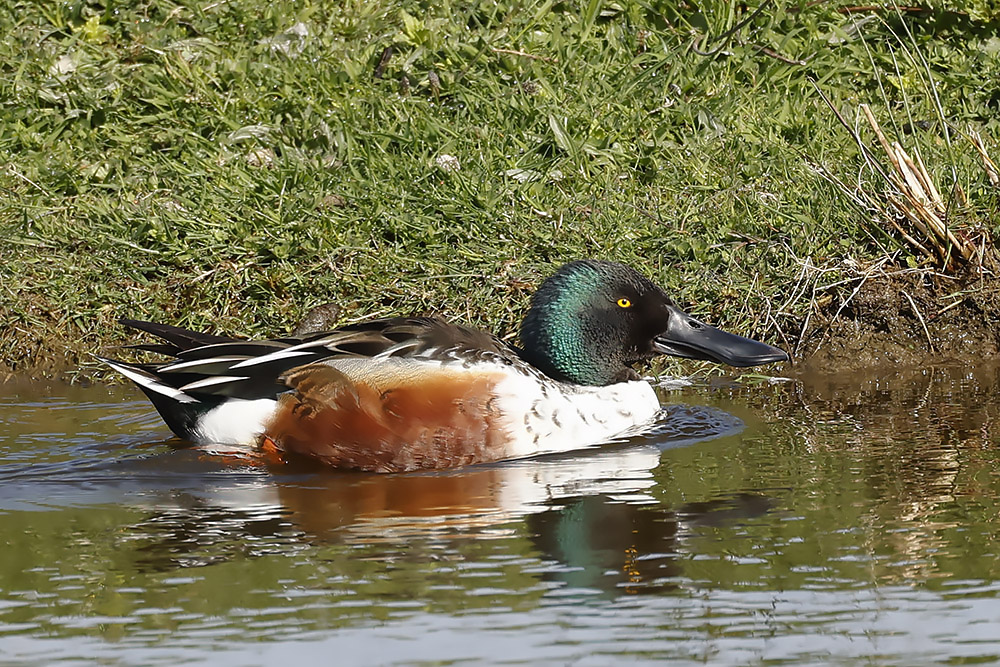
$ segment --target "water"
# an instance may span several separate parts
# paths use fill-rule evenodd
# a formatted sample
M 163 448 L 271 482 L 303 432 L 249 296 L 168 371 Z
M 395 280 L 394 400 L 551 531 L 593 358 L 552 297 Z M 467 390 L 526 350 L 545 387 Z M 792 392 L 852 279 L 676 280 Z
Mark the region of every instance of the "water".
M 719 382 L 663 392 L 668 417 L 655 435 L 583 453 L 431 474 L 385 476 L 258 469 L 240 460 L 208 457 L 173 440 L 134 389 L 0 384 L 0 664 L 249 665 L 314 660 L 337 664 L 675 664 L 909 665 L 1000 662 L 1000 372 L 996 369 L 930 368 L 906 373 L 800 378 L 785 383 Z

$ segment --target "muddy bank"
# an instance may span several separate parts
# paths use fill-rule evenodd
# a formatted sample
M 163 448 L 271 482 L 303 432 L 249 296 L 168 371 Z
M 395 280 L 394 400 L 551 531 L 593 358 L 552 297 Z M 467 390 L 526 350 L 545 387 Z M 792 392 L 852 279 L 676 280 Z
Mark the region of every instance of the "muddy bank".
M 83 350 L 80 344 L 58 334 L 31 334 L 23 330 L 18 330 L 4 335 L 4 349 L 0 358 L 0 383 L 24 379 L 38 380 L 45 379 L 56 379 L 72 381 L 80 375 L 78 368 L 91 350 Z
M 1000 282 L 995 275 L 969 274 L 962 276 L 947 276 L 927 271 L 912 270 L 881 273 L 869 276 L 861 276 L 830 291 L 816 305 L 803 333 L 795 332 L 799 340 L 796 358 L 804 368 L 831 372 L 889 365 L 909 367 L 941 362 L 975 363 L 1000 356 Z
M 915 367 L 944 362 L 978 363 L 984 360 L 1000 358 L 1000 278 L 979 273 L 957 277 L 916 270 L 895 270 L 861 276 L 824 291 L 813 303 L 808 317 L 788 324 L 782 336 L 798 367 L 805 371 L 837 372 L 884 366 Z M 120 327 L 110 319 L 99 324 L 110 328 L 120 340 L 108 342 L 95 333 L 75 337 L 55 326 L 47 330 L 14 332 L 13 343 L 0 358 L 0 380 L 12 377 L 48 378 L 81 381 L 106 372 L 93 356 L 124 340 Z M 327 304 L 309 312 L 295 332 L 335 326 L 339 311 Z

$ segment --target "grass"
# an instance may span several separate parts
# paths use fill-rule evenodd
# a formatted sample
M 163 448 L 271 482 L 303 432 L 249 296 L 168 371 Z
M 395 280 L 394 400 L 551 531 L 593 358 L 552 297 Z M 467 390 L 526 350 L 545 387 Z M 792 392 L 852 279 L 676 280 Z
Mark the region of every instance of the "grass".
M 0 154 L 6 156 L 0 179 L 0 367 L 14 371 L 77 363 L 85 354 L 124 341 L 117 317 L 147 318 L 229 334 L 260 336 L 288 332 L 308 308 L 329 301 L 343 305 L 344 320 L 429 311 L 512 334 L 534 285 L 563 260 L 591 256 L 630 262 L 671 290 L 687 310 L 720 325 L 773 340 L 798 327 L 811 305 L 801 281 L 803 266 L 835 267 L 894 255 L 915 264 L 927 261 L 888 225 L 879 225 L 836 184 L 885 189 L 817 89 L 852 123 L 865 102 L 891 133 L 916 147 L 959 221 L 997 235 L 998 196 L 975 148 L 960 138 L 975 131 L 994 158 L 1000 133 L 1000 14 L 985 1 L 957 2 L 923 12 L 882 9 L 860 13 L 835 2 L 763 3 L 585 2 L 291 2 L 252 0 L 118 2 L 14 0 L 0 9 Z

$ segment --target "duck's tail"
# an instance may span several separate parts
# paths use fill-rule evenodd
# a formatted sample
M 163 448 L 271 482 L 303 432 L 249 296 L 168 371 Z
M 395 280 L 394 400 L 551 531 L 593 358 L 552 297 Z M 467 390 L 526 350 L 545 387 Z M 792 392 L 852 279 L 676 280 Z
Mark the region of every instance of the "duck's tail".
M 97 358 L 135 383 L 145 394 L 174 434 L 186 440 L 197 440 L 196 429 L 202 417 L 226 400 L 225 396 L 195 391 L 197 385 L 192 382 L 203 381 L 209 378 L 185 373 L 164 373 L 160 370 L 170 364 L 138 364 L 98 356 Z M 208 346 L 237 342 L 232 338 L 193 331 L 169 325 L 122 318 L 119 323 L 130 328 L 151 334 L 165 342 L 136 344 L 127 347 L 177 358 L 187 351 Z
M 196 442 L 210 440 L 216 442 L 243 441 L 248 428 L 268 413 L 279 394 L 289 389 L 280 379 L 282 373 L 292 367 L 323 359 L 330 354 L 319 334 L 315 345 L 305 344 L 308 349 L 300 350 L 302 340 L 296 338 L 250 341 L 203 333 L 163 324 L 126 319 L 121 319 L 120 324 L 157 336 L 162 342 L 137 344 L 130 347 L 174 358 L 161 363 L 135 363 L 99 357 L 103 362 L 135 383 L 147 396 L 171 430 L 179 437 Z M 219 426 L 226 419 L 230 419 L 232 424 Z
M 135 383 L 145 394 L 172 432 L 182 439 L 196 440 L 195 430 L 202 416 L 216 407 L 222 402 L 223 398 L 201 396 L 195 397 L 164 381 L 155 371 L 156 365 L 137 364 L 120 361 L 98 356 L 99 360 Z

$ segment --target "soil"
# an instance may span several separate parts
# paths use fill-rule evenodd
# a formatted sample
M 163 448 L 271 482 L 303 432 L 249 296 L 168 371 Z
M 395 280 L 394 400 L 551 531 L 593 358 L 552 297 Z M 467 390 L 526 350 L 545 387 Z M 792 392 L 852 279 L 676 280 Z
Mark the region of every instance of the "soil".
M 899 271 L 876 275 L 840 286 L 813 315 L 800 340 L 796 357 L 800 365 L 808 370 L 845 371 L 889 365 L 910 367 L 942 362 L 977 363 L 983 360 L 1000 357 L 1000 280 L 995 275 L 969 274 L 962 276 L 947 276 L 927 271 Z
M 59 379 L 67 381 L 74 381 L 87 373 L 78 367 L 87 360 L 93 361 L 93 348 L 86 349 L 80 340 L 72 340 L 65 334 L 32 335 L 23 329 L 5 337 L 4 344 L 7 348 L 0 353 L 0 383 L 18 379 Z

